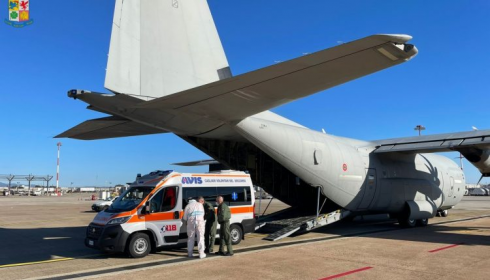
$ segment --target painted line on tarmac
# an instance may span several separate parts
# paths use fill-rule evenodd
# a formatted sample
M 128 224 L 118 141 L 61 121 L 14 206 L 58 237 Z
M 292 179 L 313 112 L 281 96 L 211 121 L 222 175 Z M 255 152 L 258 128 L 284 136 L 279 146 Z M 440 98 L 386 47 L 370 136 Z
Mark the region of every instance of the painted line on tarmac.
M 131 271 L 145 270 L 169 265 L 181 263 L 206 260 L 212 258 L 218 258 L 218 256 L 208 255 L 208 257 L 204 259 L 193 259 L 185 257 L 180 257 L 173 259 L 152 262 L 132 265 L 126 265 L 122 267 L 91 271 L 84 271 L 77 273 L 50 276 L 45 278 L 35 278 L 41 280 L 50 279 L 59 280 L 75 278 L 82 278 L 82 279 L 99 277 L 103 275 L 118 274 Z M 398 231 L 405 230 L 406 228 L 397 227 L 393 228 L 375 230 L 351 233 L 343 235 L 339 235 L 313 239 L 307 239 L 295 241 L 270 244 L 271 245 L 263 245 L 233 250 L 235 251 L 235 255 L 245 253 L 253 253 L 253 252 L 307 244 L 325 241 L 336 240 L 369 235 L 379 233 Z M 434 225 L 447 224 L 475 220 L 490 217 L 490 214 L 481 216 L 465 218 L 431 224 Z
M 100 254 L 95 254 L 85 255 L 74 257 L 65 257 L 67 258 L 62 257 L 58 257 L 54 259 L 38 261 L 29 262 L 21 263 L 8 264 L 4 265 L 0 265 L 0 269 L 3 268 L 15 267 L 31 265 L 42 264 L 46 264 L 55 262 L 66 261 L 70 261 L 80 259 L 84 259 L 91 258 L 95 257 L 108 256 L 108 254 L 102 254 L 98 253 Z
M 326 280 L 333 279 L 345 276 L 356 273 L 368 270 L 374 268 L 372 267 L 365 267 L 358 269 L 349 271 L 342 273 L 334 275 L 325 278 L 319 279 L 322 280 Z
M 40 261 L 29 262 L 21 263 L 10 264 L 4 265 L 0 265 L 0 268 L 16 267 L 23 266 L 39 264 L 51 263 L 56 262 L 65 261 L 74 260 L 74 258 L 58 258 L 56 259 Z
M 463 243 L 458 243 L 460 244 L 455 244 L 447 246 L 432 250 L 428 251 L 430 253 L 438 252 L 444 250 L 456 247 L 465 244 Z

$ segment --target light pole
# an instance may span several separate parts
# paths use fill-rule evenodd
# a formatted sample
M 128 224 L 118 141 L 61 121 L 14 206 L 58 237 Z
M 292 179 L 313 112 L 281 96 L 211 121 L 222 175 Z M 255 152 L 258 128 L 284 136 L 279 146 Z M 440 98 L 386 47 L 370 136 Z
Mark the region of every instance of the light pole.
M 58 192 L 59 184 L 59 173 L 60 157 L 60 148 L 62 145 L 61 141 L 60 143 L 59 141 L 57 144 L 57 168 L 56 185 L 56 193 Z
M 420 135 L 421 137 L 421 132 L 422 130 L 426 130 L 426 128 L 422 125 L 417 125 L 414 129 L 414 130 L 418 130 L 419 137 Z

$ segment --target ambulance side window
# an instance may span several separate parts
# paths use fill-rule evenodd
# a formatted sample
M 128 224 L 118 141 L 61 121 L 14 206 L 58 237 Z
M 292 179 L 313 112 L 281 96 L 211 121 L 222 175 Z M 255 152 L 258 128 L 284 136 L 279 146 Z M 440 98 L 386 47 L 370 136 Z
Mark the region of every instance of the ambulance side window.
M 182 207 L 185 208 L 188 203 L 188 199 L 191 198 L 196 199 L 200 196 L 203 196 L 206 201 L 211 203 L 213 204 L 216 200 L 217 192 L 216 187 L 196 187 L 194 188 L 183 188 L 183 192 L 182 201 L 183 199 Z
M 178 188 L 176 187 L 166 187 L 165 189 L 161 190 L 151 199 L 150 208 L 150 213 L 164 212 L 169 211 L 175 208 L 177 200 Z
M 230 206 L 239 206 L 250 205 L 252 204 L 251 200 L 251 196 L 250 187 L 246 186 L 242 186 L 244 187 L 220 187 L 218 188 L 218 192 L 222 197 L 223 195 L 224 202 Z
M 161 212 L 169 211 L 175 208 L 177 200 L 178 188 L 176 187 L 167 187 L 165 190 L 165 194 L 163 198 L 161 209 Z
M 150 213 L 162 212 L 160 211 L 162 199 L 164 192 L 164 190 L 160 190 L 159 192 L 152 197 L 150 204 Z

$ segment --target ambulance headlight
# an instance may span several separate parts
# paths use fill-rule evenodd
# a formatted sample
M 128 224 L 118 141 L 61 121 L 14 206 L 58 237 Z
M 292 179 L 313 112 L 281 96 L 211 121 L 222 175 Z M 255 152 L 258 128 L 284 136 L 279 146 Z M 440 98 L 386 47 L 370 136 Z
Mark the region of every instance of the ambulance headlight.
M 112 219 L 106 224 L 110 225 L 113 225 L 126 223 L 130 218 L 130 216 L 126 216 L 128 217 L 123 217 Z

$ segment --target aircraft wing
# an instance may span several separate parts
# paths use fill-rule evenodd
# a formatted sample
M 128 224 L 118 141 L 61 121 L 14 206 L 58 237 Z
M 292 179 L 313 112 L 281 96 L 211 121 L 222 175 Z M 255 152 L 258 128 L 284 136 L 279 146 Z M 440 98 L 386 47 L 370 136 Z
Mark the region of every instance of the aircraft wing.
M 221 163 L 213 159 L 205 159 L 207 160 L 202 160 L 186 162 L 173 163 L 170 165 L 184 166 L 188 166 L 186 167 L 193 166 L 203 166 L 215 164 L 219 164 Z
M 71 138 L 83 140 L 92 140 L 121 137 L 143 135 L 161 133 L 165 133 L 165 131 L 140 124 L 127 119 L 112 116 L 102 118 L 89 120 L 82 123 L 56 136 L 55 138 Z
M 453 133 L 413 137 L 389 139 L 385 140 L 371 141 L 376 147 L 375 153 L 388 153 L 395 152 L 418 153 L 426 153 L 452 151 L 459 151 L 463 153 L 469 149 L 484 149 L 490 147 L 490 130 L 480 130 L 476 131 Z
M 416 55 L 417 49 L 412 45 L 406 44 L 412 37 L 407 35 L 374 35 L 365 38 L 274 65 L 244 74 L 174 94 L 162 97 L 136 105 L 133 109 L 151 109 L 168 111 L 178 115 L 180 113 L 188 115 L 225 122 L 239 121 L 247 117 L 312 94 L 404 62 Z

